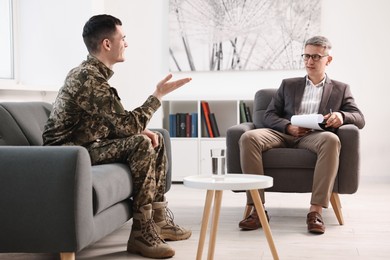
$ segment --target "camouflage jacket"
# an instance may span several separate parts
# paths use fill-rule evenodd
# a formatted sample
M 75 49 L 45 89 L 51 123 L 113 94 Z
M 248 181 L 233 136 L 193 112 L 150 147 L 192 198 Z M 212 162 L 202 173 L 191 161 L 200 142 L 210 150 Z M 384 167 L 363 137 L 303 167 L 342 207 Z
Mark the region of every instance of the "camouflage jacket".
M 127 137 L 139 133 L 145 129 L 153 114 L 161 105 L 160 101 L 154 96 L 149 96 L 143 105 L 131 111 L 124 110 L 116 90 L 108 85 L 108 79 L 113 75 L 113 71 L 91 55 L 88 55 L 87 60 L 82 62 L 79 66 L 71 70 L 67 76 L 63 87 L 60 89 L 52 110 L 43 132 L 43 139 L 44 145 L 79 145 L 86 146 L 97 140 L 109 138 L 110 139 Z

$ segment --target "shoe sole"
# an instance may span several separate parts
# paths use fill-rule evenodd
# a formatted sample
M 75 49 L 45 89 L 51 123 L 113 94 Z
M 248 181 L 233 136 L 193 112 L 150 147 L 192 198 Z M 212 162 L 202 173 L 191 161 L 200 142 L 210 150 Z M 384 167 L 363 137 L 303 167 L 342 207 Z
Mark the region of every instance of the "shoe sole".
M 310 233 L 317 234 L 323 234 L 326 232 L 324 230 L 320 229 L 312 229 L 308 230 Z
M 128 253 L 140 255 L 144 257 L 152 258 L 157 259 L 163 259 L 172 258 L 175 254 L 176 253 L 171 254 L 167 254 L 169 253 L 168 251 L 166 255 L 153 255 L 143 254 L 142 251 L 132 247 L 128 245 L 126 250 Z
M 262 228 L 261 226 L 253 228 L 243 227 L 244 226 L 239 226 L 239 228 L 243 231 L 247 231 L 256 230 Z
M 190 234 L 184 236 L 184 235 L 179 237 L 172 235 L 173 236 L 167 235 L 161 235 L 160 233 L 160 237 L 166 241 L 176 241 L 185 240 L 191 237 L 192 233 L 188 233 Z

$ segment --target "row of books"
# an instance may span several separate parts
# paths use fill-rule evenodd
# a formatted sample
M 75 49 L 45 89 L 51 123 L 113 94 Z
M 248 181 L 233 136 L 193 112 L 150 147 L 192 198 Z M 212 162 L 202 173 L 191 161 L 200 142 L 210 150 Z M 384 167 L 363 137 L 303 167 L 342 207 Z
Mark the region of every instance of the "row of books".
M 198 114 L 196 113 L 177 113 L 175 114 L 170 114 L 169 117 L 169 132 L 171 137 L 197 137 L 198 135 Z
M 214 113 L 211 112 L 210 109 L 209 105 L 207 101 L 201 101 L 201 113 L 203 124 L 205 127 L 206 136 L 209 137 L 213 138 L 214 137 L 219 137 L 220 135 L 216 118 Z
M 198 113 L 176 113 L 172 114 L 169 114 L 169 132 L 171 137 L 198 137 Z M 202 128 L 203 136 L 208 137 L 220 137 L 220 134 L 215 114 L 210 111 L 209 105 L 207 101 L 201 101 L 201 112 Z
M 243 123 L 248 122 L 252 122 L 252 118 L 251 113 L 249 107 L 244 103 L 246 102 L 240 101 L 240 122 Z

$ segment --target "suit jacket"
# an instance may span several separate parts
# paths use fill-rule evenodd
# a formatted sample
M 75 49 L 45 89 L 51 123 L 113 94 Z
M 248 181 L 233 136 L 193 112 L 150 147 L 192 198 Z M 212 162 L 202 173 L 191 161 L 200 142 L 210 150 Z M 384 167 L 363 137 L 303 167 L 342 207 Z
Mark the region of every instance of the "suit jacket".
M 267 128 L 271 128 L 285 134 L 287 126 L 290 122 L 292 116 L 298 113 L 306 84 L 306 77 L 300 77 L 298 78 L 291 78 L 283 80 L 277 92 L 270 103 L 265 113 L 265 117 L 264 122 Z M 364 127 L 365 123 L 364 116 L 357 106 L 352 95 L 349 85 L 338 81 L 332 80 L 327 76 L 325 81 L 324 88 L 320 104 L 318 113 L 325 115 L 329 113 L 330 109 L 334 112 L 340 112 L 343 116 L 344 120 L 344 124 L 355 124 L 360 129 Z

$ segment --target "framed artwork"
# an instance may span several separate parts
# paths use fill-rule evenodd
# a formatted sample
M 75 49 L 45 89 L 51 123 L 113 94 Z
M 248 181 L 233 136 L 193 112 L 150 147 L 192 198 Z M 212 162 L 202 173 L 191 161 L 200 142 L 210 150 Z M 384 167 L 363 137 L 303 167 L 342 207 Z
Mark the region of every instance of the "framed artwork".
M 320 33 L 321 0 L 169 0 L 169 71 L 211 71 L 254 70 L 290 70 L 303 68 L 303 62 L 300 56 L 304 48 L 304 44 L 307 39 Z

